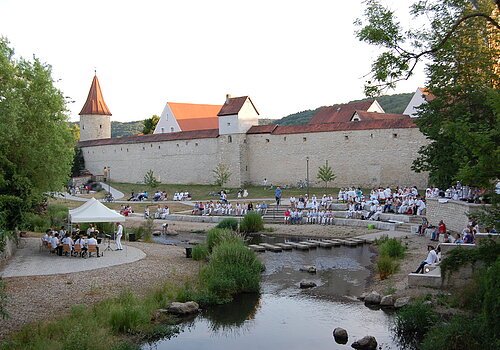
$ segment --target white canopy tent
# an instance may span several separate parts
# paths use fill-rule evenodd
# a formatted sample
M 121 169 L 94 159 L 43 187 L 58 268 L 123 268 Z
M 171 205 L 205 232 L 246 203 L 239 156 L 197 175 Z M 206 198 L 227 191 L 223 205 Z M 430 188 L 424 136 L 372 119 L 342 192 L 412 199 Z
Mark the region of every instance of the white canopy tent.
M 86 223 L 109 222 L 124 222 L 126 217 L 109 208 L 94 198 L 92 198 L 80 207 L 70 210 L 69 211 L 69 219 L 70 223 Z

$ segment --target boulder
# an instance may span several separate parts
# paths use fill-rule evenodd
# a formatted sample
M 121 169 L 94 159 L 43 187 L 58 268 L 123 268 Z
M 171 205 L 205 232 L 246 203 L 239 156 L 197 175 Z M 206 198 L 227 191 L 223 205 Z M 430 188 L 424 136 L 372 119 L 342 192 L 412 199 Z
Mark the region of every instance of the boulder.
M 380 304 L 381 299 L 381 295 L 377 292 L 375 291 L 373 291 L 367 295 L 364 300 L 365 303 L 368 304 Z
M 311 265 L 306 265 L 302 267 L 301 266 L 300 271 L 302 271 L 312 273 L 316 273 L 317 270 L 315 266 Z
M 346 344 L 348 340 L 348 334 L 346 330 L 342 328 L 338 327 L 334 329 L 333 334 L 335 341 L 339 344 Z
M 196 313 L 199 311 L 199 304 L 193 301 L 190 301 L 185 303 L 176 302 L 172 302 L 168 308 L 168 312 L 172 314 L 179 315 L 186 315 Z
M 366 336 L 350 345 L 352 346 L 351 347 L 358 350 L 376 350 L 378 345 L 376 340 L 375 337 L 371 336 Z
M 410 301 L 410 297 L 400 297 L 402 298 L 397 298 L 394 303 L 394 307 L 396 308 L 400 308 L 407 305 Z
M 393 307 L 394 305 L 395 299 L 393 295 L 387 295 L 383 297 L 382 297 L 380 302 L 380 306 L 385 307 Z
M 300 282 L 300 288 L 303 289 L 316 287 L 318 285 L 315 282 L 311 281 L 304 280 Z

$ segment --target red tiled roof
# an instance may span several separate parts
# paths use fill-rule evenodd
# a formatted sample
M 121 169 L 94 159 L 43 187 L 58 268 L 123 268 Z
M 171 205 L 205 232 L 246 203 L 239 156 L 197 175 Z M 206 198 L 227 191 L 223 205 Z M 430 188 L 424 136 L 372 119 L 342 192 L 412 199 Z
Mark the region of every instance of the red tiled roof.
M 361 121 L 374 120 L 397 119 L 400 118 L 407 116 L 403 114 L 379 113 L 375 112 L 358 111 L 355 111 L 358 115 L 360 117 Z
M 386 129 L 396 129 L 413 128 L 417 127 L 409 116 L 403 116 L 398 118 L 389 119 L 371 120 L 355 122 L 339 122 L 335 123 L 313 124 L 302 125 L 280 126 L 275 127 L 273 131 L 269 134 L 277 135 L 321 132 L 344 131 L 363 130 Z
M 425 88 L 419 88 L 422 92 L 423 98 L 428 102 L 430 102 L 435 99 L 435 95 L 432 94 L 429 89 Z
M 83 141 L 79 142 L 79 147 L 84 147 L 106 145 L 131 144 L 140 143 L 154 142 L 197 139 L 212 138 L 217 138 L 219 135 L 219 129 L 212 129 L 208 130 L 184 131 L 181 132 L 165 133 L 142 135 L 129 136 L 125 137 Z
M 256 134 L 271 133 L 275 130 L 278 125 L 272 124 L 268 125 L 264 125 L 252 126 L 247 132 L 247 134 Z
M 373 104 L 374 100 L 367 100 L 365 101 L 352 102 L 345 104 L 338 104 L 331 106 L 326 107 L 322 107 L 312 118 L 309 122 L 309 124 L 317 124 L 339 122 L 346 122 L 350 121 L 353 114 L 356 110 L 365 111 Z
M 79 115 L 107 115 L 111 116 L 112 115 L 105 102 L 103 97 L 98 79 L 96 74 L 93 79 L 89 93 L 86 101 Z
M 259 114 L 252 101 L 248 96 L 243 96 L 241 97 L 229 98 L 222 107 L 219 112 L 218 115 L 219 116 L 231 115 L 238 114 L 247 99 L 249 99 L 253 107 L 257 113 L 258 114 Z
M 182 131 L 188 131 L 199 130 L 214 129 L 218 129 L 218 120 L 217 113 L 223 106 L 219 105 L 197 104 L 183 103 L 167 102 L 179 126 Z

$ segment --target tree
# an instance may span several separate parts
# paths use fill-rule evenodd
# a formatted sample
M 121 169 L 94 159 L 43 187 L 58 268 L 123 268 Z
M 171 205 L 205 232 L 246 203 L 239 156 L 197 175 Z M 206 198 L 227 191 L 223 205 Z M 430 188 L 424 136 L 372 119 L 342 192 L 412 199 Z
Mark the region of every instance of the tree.
M 13 50 L 6 38 L 0 38 L 0 220 L 8 230 L 21 225 L 24 215 L 44 200 L 46 192 L 60 190 L 67 182 L 73 159 L 73 139 L 67 120 L 66 102 L 62 92 L 55 87 L 51 75 L 51 67 L 36 58 L 30 61 L 23 59 L 15 59 Z
M 212 171 L 214 174 L 215 181 L 215 185 L 222 187 L 228 182 L 231 175 L 230 171 L 229 170 L 229 166 L 223 163 L 219 163 Z
M 359 29 L 356 36 L 361 40 L 385 49 L 373 63 L 371 72 L 372 80 L 368 81 L 364 91 L 369 95 L 376 94 L 386 87 L 394 87 L 397 81 L 407 79 L 421 60 L 426 58 L 427 87 L 435 98 L 422 106 L 415 121 L 421 131 L 429 140 L 429 144 L 421 148 L 412 168 L 416 171 L 429 171 L 430 182 L 438 187 L 447 188 L 455 179 L 467 184 L 491 189 L 494 181 L 500 177 L 499 167 L 500 161 L 500 61 L 500 27 L 498 23 L 499 6 L 492 1 L 482 0 L 475 1 L 457 0 L 418 1 L 409 9 L 419 27 L 404 31 L 398 22 L 393 12 L 375 0 L 367 0 L 364 14 L 365 22 L 358 20 Z
M 325 182 L 325 187 L 328 188 L 328 183 L 332 181 L 336 178 L 336 176 L 333 172 L 331 166 L 330 167 L 327 160 L 324 165 L 319 167 L 317 175 L 317 179 L 322 181 Z
M 152 134 L 154 131 L 158 122 L 159 122 L 160 118 L 158 115 L 154 115 L 150 118 L 148 118 L 143 121 L 144 125 L 143 130 L 143 134 Z
M 157 179 L 152 169 L 148 170 L 150 171 L 147 171 L 144 177 L 144 183 L 149 187 L 151 191 L 158 187 L 160 184 L 160 183 Z
M 76 177 L 76 176 L 80 176 L 82 172 L 85 168 L 85 162 L 83 154 L 83 152 L 80 147 L 76 146 L 74 148 L 74 154 L 72 167 L 71 172 L 71 176 Z

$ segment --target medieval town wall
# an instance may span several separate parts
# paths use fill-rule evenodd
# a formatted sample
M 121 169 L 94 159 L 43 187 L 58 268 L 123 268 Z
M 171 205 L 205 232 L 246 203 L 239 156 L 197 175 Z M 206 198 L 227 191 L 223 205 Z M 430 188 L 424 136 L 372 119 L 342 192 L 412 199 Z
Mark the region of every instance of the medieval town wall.
M 416 127 L 409 129 L 387 129 L 325 132 L 281 135 L 261 134 L 244 134 L 222 135 L 216 138 L 93 146 L 83 148 L 86 167 L 92 174 L 102 174 L 104 167 L 111 167 L 111 180 L 131 183 L 142 182 L 146 172 L 151 169 L 161 182 L 185 184 L 210 184 L 214 182 L 213 169 L 220 163 L 227 164 L 232 175 L 227 186 L 234 187 L 242 186 L 246 183 L 261 184 L 265 177 L 269 183 L 283 185 L 296 185 L 298 181 L 306 179 L 306 157 L 309 157 L 309 179 L 312 186 L 324 186 L 316 178 L 319 166 L 324 165 L 327 160 L 337 177 L 329 186 L 335 187 L 354 186 L 370 187 L 378 185 L 400 186 L 415 185 L 424 189 L 427 184 L 427 174 L 418 174 L 411 171 L 412 160 L 416 158 L 418 149 L 427 141 Z

